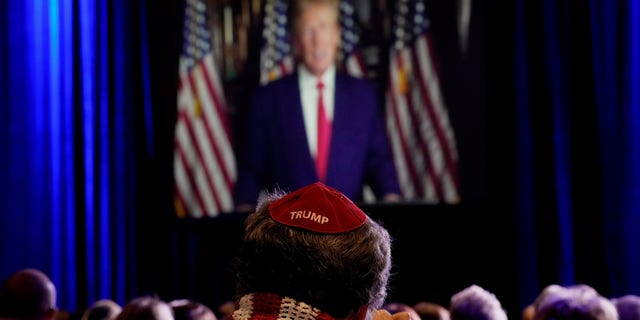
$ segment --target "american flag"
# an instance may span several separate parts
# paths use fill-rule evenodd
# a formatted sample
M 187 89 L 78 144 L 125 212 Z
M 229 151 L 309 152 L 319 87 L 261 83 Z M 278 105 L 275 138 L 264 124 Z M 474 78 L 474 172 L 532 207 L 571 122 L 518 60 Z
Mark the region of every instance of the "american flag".
M 342 0 L 340 3 L 340 22 L 342 30 L 341 44 L 341 48 L 340 52 L 344 69 L 350 74 L 357 77 L 364 78 L 367 76 L 366 67 L 359 45 L 360 30 L 359 29 L 355 17 L 355 12 L 353 2 L 352 0 Z
M 387 126 L 402 191 L 405 198 L 425 201 L 431 203 L 458 203 L 461 197 L 457 171 L 458 157 L 453 130 L 450 125 L 448 113 L 441 91 L 435 53 L 432 46 L 424 0 L 398 0 L 396 4 L 393 20 L 392 37 L 389 60 L 390 66 L 386 102 Z
M 262 39 L 262 45 L 260 55 L 260 84 L 264 85 L 269 82 L 291 73 L 294 69 L 294 65 L 293 58 L 291 54 L 290 37 L 288 30 L 289 26 L 287 17 L 288 1 L 284 0 L 266 0 L 264 8 Z
M 175 130 L 174 160 L 175 204 L 177 214 L 181 217 L 189 216 L 194 217 L 213 216 L 233 210 L 232 190 L 236 180 L 236 171 L 227 106 L 212 51 L 211 33 L 207 17 L 205 0 L 187 0 L 185 8 L 183 42 L 183 47 L 179 62 L 179 80 L 177 96 L 177 118 Z

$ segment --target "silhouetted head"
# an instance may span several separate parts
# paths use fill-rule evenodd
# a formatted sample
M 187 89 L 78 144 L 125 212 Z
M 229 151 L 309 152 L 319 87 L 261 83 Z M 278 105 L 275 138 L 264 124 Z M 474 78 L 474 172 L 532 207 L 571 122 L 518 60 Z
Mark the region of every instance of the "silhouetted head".
M 448 309 L 441 305 L 433 302 L 421 301 L 413 306 L 414 310 L 419 314 L 422 320 L 450 320 L 450 314 Z
M 155 296 L 140 296 L 132 299 L 124 305 L 122 309 L 116 318 L 116 320 L 174 320 L 173 311 L 167 302 Z
M 410 320 L 421 320 L 421 316 L 414 309 L 414 308 L 406 304 L 397 302 L 391 302 L 383 305 L 383 309 L 387 310 L 391 315 L 401 312 L 406 312 L 410 315 Z
M 561 287 L 552 291 L 536 303 L 536 309 L 534 315 L 534 320 L 618 320 L 618 313 L 614 304 L 607 298 L 601 295 L 593 288 L 587 285 L 577 285 Z
M 122 309 L 120 305 L 114 301 L 109 299 L 103 299 L 95 302 L 88 308 L 83 312 L 81 320 L 111 320 L 115 319 Z
M 477 285 L 472 285 L 451 296 L 449 309 L 451 320 L 508 320 L 506 312 L 502 307 L 500 302 L 494 294 Z
M 56 306 L 56 287 L 46 274 L 39 270 L 31 268 L 27 268 L 18 271 L 11 275 L 3 284 L 0 290 L 0 317 L 4 318 L 23 319 L 53 319 L 57 311 Z
M 216 315 L 210 308 L 203 304 L 199 302 L 188 299 L 179 299 L 168 302 L 173 310 L 175 320 L 218 320 Z
M 619 315 L 619 320 L 640 320 L 640 296 L 629 294 L 618 298 L 611 299 L 617 310 Z

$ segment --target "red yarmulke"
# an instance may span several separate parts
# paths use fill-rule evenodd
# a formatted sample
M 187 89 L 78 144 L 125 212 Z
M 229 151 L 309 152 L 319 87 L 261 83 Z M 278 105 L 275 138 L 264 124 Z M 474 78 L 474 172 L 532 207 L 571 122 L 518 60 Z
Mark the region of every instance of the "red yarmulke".
M 331 188 L 320 182 L 317 182 L 290 193 L 282 198 L 277 200 L 270 204 L 269 209 L 270 216 L 276 221 L 282 224 L 321 233 L 331 234 L 348 232 L 358 228 L 363 225 L 367 218 L 366 214 L 348 198 L 338 190 Z

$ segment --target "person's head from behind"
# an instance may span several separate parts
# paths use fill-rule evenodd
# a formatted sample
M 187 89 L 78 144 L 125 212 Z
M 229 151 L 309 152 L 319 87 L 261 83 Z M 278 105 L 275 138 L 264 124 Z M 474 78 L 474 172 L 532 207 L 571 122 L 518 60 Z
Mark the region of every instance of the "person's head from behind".
M 193 300 L 187 299 L 177 299 L 169 302 L 169 304 L 173 310 L 174 318 L 176 320 L 217 320 L 217 316 L 215 314 L 210 308 L 203 304 L 199 302 Z
M 391 239 L 387 230 L 370 218 L 348 198 L 338 191 L 321 183 L 315 183 L 286 195 L 282 193 L 272 193 L 261 199 L 257 210 L 247 218 L 243 243 L 237 262 L 237 294 L 241 297 L 248 294 L 264 292 L 292 298 L 310 305 L 336 318 L 365 315 L 365 311 L 381 307 L 386 297 L 391 265 Z
M 610 299 L 618 311 L 619 320 L 640 320 L 640 296 L 630 294 L 617 298 Z
M 536 297 L 533 302 L 523 308 L 521 314 L 521 320 L 533 320 L 535 316 L 535 311 L 538 305 L 548 296 L 554 294 L 559 291 L 566 289 L 558 284 L 550 284 L 543 288 L 540 292 Z
M 292 2 L 292 44 L 294 55 L 298 61 L 302 62 L 309 71 L 314 75 L 319 76 L 327 70 L 336 60 L 341 34 L 339 22 L 339 0 L 298 0 Z
M 174 320 L 173 312 L 168 303 L 154 296 L 142 296 L 134 298 L 125 304 L 121 311 L 116 318 L 116 320 Z
M 110 299 L 102 299 L 95 302 L 86 309 L 82 314 L 81 320 L 114 320 L 121 311 L 122 307 L 116 302 Z
M 421 320 L 450 320 L 450 314 L 448 309 L 441 305 L 437 303 L 425 301 L 420 301 L 413 306 L 413 308 L 420 316 Z
M 229 300 L 228 300 L 219 305 L 217 309 L 217 313 L 219 316 L 220 320 L 225 320 L 230 319 L 232 315 L 236 308 L 235 301 Z
M 618 320 L 618 314 L 613 302 L 597 293 L 594 289 L 587 286 L 572 286 L 570 287 L 562 287 L 561 290 L 555 290 L 547 295 L 537 303 L 534 316 L 534 320 Z
M 506 312 L 502 307 L 500 302 L 494 294 L 477 285 L 472 285 L 451 296 L 449 311 L 451 320 L 507 320 Z
M 45 273 L 39 270 L 32 268 L 27 268 L 17 271 L 8 277 L 0 289 L 0 318 L 10 318 L 24 320 L 54 319 L 57 312 L 57 293 L 55 285 Z
M 584 284 L 575 284 L 567 286 L 566 287 L 558 284 L 549 284 L 541 290 L 542 291 L 538 294 L 533 302 L 525 307 L 522 311 L 522 320 L 533 320 L 535 316 L 536 310 L 541 303 L 548 297 L 552 297 L 556 295 L 560 294 L 568 289 L 578 292 L 582 295 L 598 295 L 598 292 L 592 287 L 588 285 Z
M 419 314 L 413 307 L 401 302 L 391 302 L 383 304 L 383 309 L 387 310 L 391 315 L 401 312 L 405 312 L 409 314 L 410 318 L 410 320 L 422 320 L 420 315 Z

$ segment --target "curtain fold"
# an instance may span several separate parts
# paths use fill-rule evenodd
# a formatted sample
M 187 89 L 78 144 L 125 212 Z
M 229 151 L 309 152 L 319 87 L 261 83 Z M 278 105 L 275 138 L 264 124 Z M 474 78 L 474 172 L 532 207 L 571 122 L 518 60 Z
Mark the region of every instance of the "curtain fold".
M 135 22 L 137 10 L 124 0 L 111 1 L 107 0 L 26 0 L 2 2 L 0 17 L 4 26 L 0 32 L 2 55 L 0 138 L 0 153 L 3 159 L 0 168 L 0 200 L 2 207 L 0 217 L 0 248 L 4 258 L 0 271 L 1 279 L 20 268 L 35 267 L 47 272 L 58 287 L 58 305 L 64 310 L 75 311 L 100 298 L 111 298 L 123 303 L 127 293 L 134 287 L 125 281 L 131 277 L 125 266 L 129 264 L 127 252 L 133 248 L 134 175 L 133 120 L 136 101 L 133 80 L 139 77 L 134 58 L 133 35 L 128 31 Z
M 640 294 L 638 267 L 640 237 L 636 231 L 640 221 L 639 137 L 638 64 L 638 1 L 624 1 L 592 0 L 587 3 L 579 1 L 535 1 L 519 0 L 517 4 L 514 40 L 516 52 L 514 80 L 516 93 L 517 134 L 516 149 L 518 162 L 516 175 L 519 249 L 520 306 L 531 302 L 544 286 L 553 283 L 564 284 L 585 283 L 593 286 L 604 295 L 612 297 L 630 293 Z M 534 274 L 535 278 L 527 278 L 527 274 Z
M 595 83 L 599 122 L 598 127 L 602 150 L 602 202 L 606 215 L 603 222 L 605 246 L 610 249 L 607 253 L 607 264 L 612 291 L 618 294 L 629 292 L 640 292 L 640 278 L 635 270 L 639 269 L 640 239 L 636 231 L 640 221 L 640 162 L 638 156 L 640 149 L 639 139 L 640 121 L 638 93 L 640 72 L 639 68 L 640 54 L 638 47 L 640 31 L 638 20 L 640 13 L 638 1 L 602 1 L 592 0 L 592 15 L 594 23 L 593 65 L 597 75 Z

